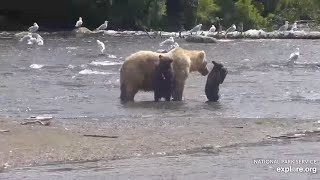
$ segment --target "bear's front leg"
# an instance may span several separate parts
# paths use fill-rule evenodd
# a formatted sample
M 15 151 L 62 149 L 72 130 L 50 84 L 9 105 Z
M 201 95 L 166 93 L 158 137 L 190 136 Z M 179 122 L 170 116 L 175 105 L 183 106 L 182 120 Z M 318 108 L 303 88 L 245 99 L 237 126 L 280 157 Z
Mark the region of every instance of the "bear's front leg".
M 160 97 L 159 92 L 155 90 L 154 93 L 154 101 L 157 102 L 159 101 Z
M 173 101 L 182 101 L 183 94 L 184 88 L 185 83 L 183 82 L 179 82 L 177 81 L 175 85 L 175 89 L 173 93 Z
M 172 93 L 168 94 L 165 96 L 165 100 L 168 101 L 172 100 L 171 99 L 171 94 Z

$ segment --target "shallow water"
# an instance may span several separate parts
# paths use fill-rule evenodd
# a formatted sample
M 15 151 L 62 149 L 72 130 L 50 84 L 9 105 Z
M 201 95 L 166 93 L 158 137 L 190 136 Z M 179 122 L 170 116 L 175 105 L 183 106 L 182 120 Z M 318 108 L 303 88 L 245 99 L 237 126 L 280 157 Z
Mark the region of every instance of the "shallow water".
M 319 118 L 320 100 L 320 70 L 316 64 L 320 62 L 320 40 L 242 40 L 220 41 L 216 44 L 198 44 L 188 43 L 181 39 L 176 39 L 182 48 L 205 50 L 208 62 L 214 60 L 222 63 L 228 68 L 229 72 L 224 83 L 221 87 L 221 98 L 220 102 L 209 105 L 205 103 L 206 99 L 204 89 L 206 78 L 197 73 L 192 74 L 188 80 L 184 93 L 185 101 L 181 102 L 159 103 L 152 102 L 154 95 L 150 92 L 139 92 L 136 97 L 136 104 L 120 105 L 119 96 L 119 69 L 125 57 L 139 50 L 157 50 L 162 39 L 150 39 L 146 37 L 113 37 L 109 36 L 79 37 L 59 33 L 43 34 L 45 46 L 32 46 L 21 43 L 11 34 L 1 33 L 0 38 L 0 115 L 19 117 L 27 117 L 31 115 L 50 114 L 60 119 L 69 118 L 80 118 L 111 119 L 122 118 L 129 119 L 134 117 L 151 116 L 165 117 L 170 116 L 207 117 L 260 118 L 272 117 L 297 118 Z M 300 47 L 301 55 L 296 65 L 286 67 L 285 62 L 296 47 Z M 98 55 L 96 39 L 103 41 L 106 46 L 105 55 Z

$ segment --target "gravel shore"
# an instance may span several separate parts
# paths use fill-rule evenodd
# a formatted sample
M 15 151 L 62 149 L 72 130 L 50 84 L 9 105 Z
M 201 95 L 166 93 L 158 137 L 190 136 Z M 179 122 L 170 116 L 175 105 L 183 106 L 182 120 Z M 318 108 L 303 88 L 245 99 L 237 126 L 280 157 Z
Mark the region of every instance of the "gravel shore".
M 284 134 L 319 129 L 319 125 L 316 120 L 304 121 L 284 119 L 221 119 L 207 118 L 191 119 L 180 117 L 173 117 L 159 120 L 153 117 L 145 117 L 147 118 L 136 120 L 118 120 L 98 122 L 90 121 L 74 121 L 70 120 L 68 124 L 62 122 L 54 119 L 49 126 L 44 126 L 36 124 L 32 125 L 21 125 L 22 120 L 3 118 L 0 119 L 0 161 L 0 169 L 4 170 L 15 167 L 41 164 L 55 162 L 63 162 L 97 160 L 101 159 L 108 160 L 135 157 L 144 157 L 170 155 L 181 154 L 191 152 L 203 148 L 217 149 L 238 144 L 254 143 L 266 140 L 271 136 L 278 136 Z M 89 137 L 83 135 L 102 135 L 110 137 Z M 5 133 L 3 130 L 9 130 Z

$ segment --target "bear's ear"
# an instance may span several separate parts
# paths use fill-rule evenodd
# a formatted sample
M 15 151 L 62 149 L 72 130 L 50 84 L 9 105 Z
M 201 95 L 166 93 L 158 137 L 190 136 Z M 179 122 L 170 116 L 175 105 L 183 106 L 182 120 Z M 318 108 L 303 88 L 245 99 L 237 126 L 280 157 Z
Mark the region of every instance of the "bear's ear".
M 161 55 L 159 55 L 159 59 L 162 59 L 164 57 Z
M 205 56 L 205 52 L 204 51 L 200 51 L 198 55 L 198 58 L 202 60 L 203 60 Z
M 213 66 L 215 66 L 218 64 L 214 61 L 211 62 L 215 65 Z

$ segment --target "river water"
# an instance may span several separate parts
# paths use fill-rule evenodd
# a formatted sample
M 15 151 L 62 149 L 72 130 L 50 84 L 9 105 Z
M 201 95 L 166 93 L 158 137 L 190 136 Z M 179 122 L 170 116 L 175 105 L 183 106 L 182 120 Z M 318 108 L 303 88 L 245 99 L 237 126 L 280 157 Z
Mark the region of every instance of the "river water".
M 119 100 L 119 69 L 126 56 L 139 50 L 157 50 L 162 39 L 150 39 L 146 37 L 113 37 L 109 36 L 79 37 L 63 34 L 55 33 L 51 34 L 43 34 L 45 46 L 32 46 L 21 43 L 10 34 L 1 34 L 0 39 L 0 115 L 16 117 L 27 117 L 31 115 L 50 114 L 60 119 L 67 118 L 82 118 L 109 119 L 138 117 L 151 115 L 160 116 L 178 116 L 187 115 L 192 117 L 207 116 L 239 118 L 319 118 L 320 100 L 320 70 L 316 64 L 320 62 L 320 40 L 243 40 L 221 41 L 216 44 L 202 44 L 188 43 L 181 39 L 176 39 L 182 48 L 205 50 L 208 62 L 214 60 L 223 63 L 229 72 L 224 83 L 221 87 L 221 99 L 219 103 L 209 106 L 205 103 L 206 99 L 204 92 L 206 78 L 197 73 L 192 74 L 188 80 L 184 93 L 185 101 L 174 103 L 153 103 L 153 92 L 139 92 L 136 97 L 137 104 L 122 106 Z M 285 66 L 290 53 L 294 52 L 296 47 L 300 47 L 301 55 L 295 66 Z M 98 55 L 96 38 L 106 43 L 105 55 Z
M 219 102 L 210 104 L 205 103 L 206 99 L 204 92 L 206 77 L 202 77 L 199 73 L 193 73 L 188 79 L 185 89 L 183 102 L 154 103 L 152 92 L 139 92 L 135 98 L 136 102 L 124 105 L 119 102 L 119 70 L 125 58 L 129 55 L 139 50 L 157 50 L 162 39 L 151 39 L 147 37 L 137 36 L 122 37 L 118 36 L 100 36 L 77 37 L 67 33 L 50 33 L 41 34 L 44 38 L 44 46 L 34 46 L 19 42 L 11 33 L 0 33 L 0 116 L 7 116 L 17 118 L 24 118 L 34 115 L 50 114 L 59 121 L 84 120 L 116 121 L 121 119 L 127 121 L 134 119 L 153 117 L 158 118 L 174 117 L 203 118 L 213 117 L 218 118 L 284 118 L 289 119 L 293 118 L 303 120 L 320 118 L 320 68 L 316 65 L 320 63 L 320 40 L 222 40 L 215 44 L 204 44 L 188 43 L 181 39 L 176 39 L 180 46 L 187 49 L 205 50 L 208 62 L 214 60 L 223 64 L 228 69 L 229 73 L 220 89 L 221 98 Z M 17 169 L 1 175 L 5 179 L 156 179 L 243 179 L 316 179 L 317 175 L 310 173 L 277 173 L 275 168 L 282 165 L 275 165 L 271 166 L 254 164 L 252 160 L 263 157 L 266 152 L 269 156 L 265 159 L 316 159 L 319 155 L 319 139 L 313 142 L 295 142 L 291 144 L 258 144 L 253 146 L 235 147 L 219 153 L 198 152 L 172 157 L 137 158 L 107 162 L 100 161 L 75 164 L 57 164 Z M 296 47 L 300 48 L 301 55 L 295 65 L 286 65 L 290 53 L 294 52 Z M 99 55 L 96 40 L 98 39 L 106 44 L 106 50 L 104 55 Z

